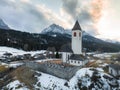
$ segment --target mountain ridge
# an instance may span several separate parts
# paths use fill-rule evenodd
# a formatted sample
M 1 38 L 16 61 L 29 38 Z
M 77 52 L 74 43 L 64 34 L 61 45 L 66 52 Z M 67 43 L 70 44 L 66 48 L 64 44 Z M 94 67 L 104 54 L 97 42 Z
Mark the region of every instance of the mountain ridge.
M 51 25 L 43 30 L 42 30 L 41 34 L 47 34 L 52 32 L 53 33 L 66 34 L 67 34 L 71 35 L 71 31 L 67 29 L 65 29 L 62 27 L 56 24 L 53 24 Z
M 8 25 L 0 18 L 0 28 L 3 29 L 7 30 L 10 29 Z
M 68 44 L 69 43 L 70 45 L 71 41 L 70 29 L 68 33 L 65 32 L 64 33 L 65 29 L 61 27 L 54 24 L 55 25 L 53 25 L 49 27 L 48 26 L 48 31 L 46 27 L 45 32 L 47 33 L 43 33 L 43 32 L 39 34 L 37 33 L 31 33 L 18 31 L 10 29 L 11 30 L 0 29 L 0 46 L 7 46 L 11 47 L 18 48 L 29 51 L 30 50 L 38 50 L 45 49 L 45 50 L 49 47 L 55 47 L 58 52 L 64 44 Z M 99 51 L 97 50 L 104 52 L 119 52 L 120 50 L 120 44 L 112 43 L 104 41 L 100 39 L 94 37 L 90 35 L 84 31 L 83 30 L 83 35 L 82 39 L 83 44 L 83 48 L 84 48 L 88 51 Z M 62 30 L 62 34 L 61 32 Z M 57 30 L 59 31 L 56 31 Z

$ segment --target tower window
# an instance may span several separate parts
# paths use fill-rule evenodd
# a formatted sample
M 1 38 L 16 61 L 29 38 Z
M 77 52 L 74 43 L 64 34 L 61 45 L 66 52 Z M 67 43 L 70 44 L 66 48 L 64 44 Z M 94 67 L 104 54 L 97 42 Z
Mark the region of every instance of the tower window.
M 79 36 L 81 36 L 81 33 L 79 33 Z
M 74 37 L 76 37 L 76 32 L 74 32 Z

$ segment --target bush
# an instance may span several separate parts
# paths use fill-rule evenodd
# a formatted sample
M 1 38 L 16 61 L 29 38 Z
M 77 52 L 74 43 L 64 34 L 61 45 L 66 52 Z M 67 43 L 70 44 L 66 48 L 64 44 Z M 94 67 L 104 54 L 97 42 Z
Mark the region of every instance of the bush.
M 6 70 L 7 70 L 6 66 L 2 66 L 4 65 L 0 66 L 0 72 L 2 72 Z

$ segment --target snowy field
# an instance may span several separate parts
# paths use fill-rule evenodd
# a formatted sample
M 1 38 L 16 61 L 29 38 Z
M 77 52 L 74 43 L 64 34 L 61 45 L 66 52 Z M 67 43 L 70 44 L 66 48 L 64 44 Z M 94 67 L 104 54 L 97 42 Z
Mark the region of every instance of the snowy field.
M 30 54 L 32 55 L 30 56 L 32 56 L 39 53 L 40 54 L 42 54 L 46 52 L 45 50 L 35 51 L 31 51 L 27 52 L 22 50 L 9 47 L 1 46 L 0 47 L 0 55 L 2 55 L 7 52 L 8 53 L 12 53 L 14 56 L 17 55 Z

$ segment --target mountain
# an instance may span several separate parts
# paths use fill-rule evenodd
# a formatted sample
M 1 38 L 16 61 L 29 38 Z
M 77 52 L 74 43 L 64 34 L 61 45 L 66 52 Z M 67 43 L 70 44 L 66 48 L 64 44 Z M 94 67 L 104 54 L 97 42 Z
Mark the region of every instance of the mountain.
M 55 24 L 52 25 L 42 31 L 40 34 L 36 33 L 20 32 L 22 31 L 15 30 L 9 29 L 11 30 L 1 29 L 0 30 L 0 46 L 6 46 L 22 49 L 27 51 L 32 50 L 40 50 L 47 49 L 49 47 L 55 47 L 57 51 L 61 50 L 61 47 L 64 45 L 69 43 L 70 46 L 71 44 L 70 45 L 71 41 L 71 30 L 67 30 L 63 28 L 62 27 Z M 84 31 L 83 32 L 83 48 L 87 50 L 85 51 L 94 51 L 111 52 L 116 52 L 120 51 L 120 44 L 118 43 L 112 43 L 101 40 L 90 35 Z
M 83 40 L 82 43 L 83 41 L 83 48 L 87 50 L 88 51 L 98 51 L 96 50 L 105 52 L 108 51 L 114 51 L 112 52 L 117 51 L 119 51 L 120 49 L 120 44 L 118 43 L 114 43 L 105 41 L 97 38 L 93 36 L 92 36 L 86 32 L 84 30 L 83 33 L 83 38 L 82 36 Z M 40 33 L 42 34 L 57 38 L 63 38 L 64 36 L 64 40 L 66 38 L 70 40 L 71 43 L 71 31 L 73 30 L 69 30 L 65 29 L 62 27 L 58 25 L 54 24 L 53 24 L 51 25 L 47 28 L 46 28 Z
M 67 35 L 70 36 L 71 39 L 72 30 L 64 29 L 64 28 L 58 25 L 54 24 L 51 25 L 43 30 L 41 33 L 41 34 L 44 34 L 44 35 L 49 35 L 49 36 L 57 37 L 57 35 Z M 87 32 L 83 31 L 83 39 L 84 39 L 86 40 L 89 39 L 89 38 L 86 38 L 86 35 L 87 37 L 94 37 L 87 33 Z M 96 40 L 96 38 L 94 38 L 94 40 Z M 90 38 L 91 41 L 91 38 Z M 92 39 L 93 39 L 93 38 Z
M 6 23 L 5 25 L 5 23 L 1 18 L 0 20 L 0 28 L 2 29 L 6 29 L 6 30 L 10 29 Z
M 58 25 L 54 24 L 51 25 L 47 28 L 46 28 L 40 33 L 45 34 L 50 34 L 48 35 L 57 34 L 67 34 L 71 35 L 71 31 L 70 30 L 66 30 L 62 27 Z

